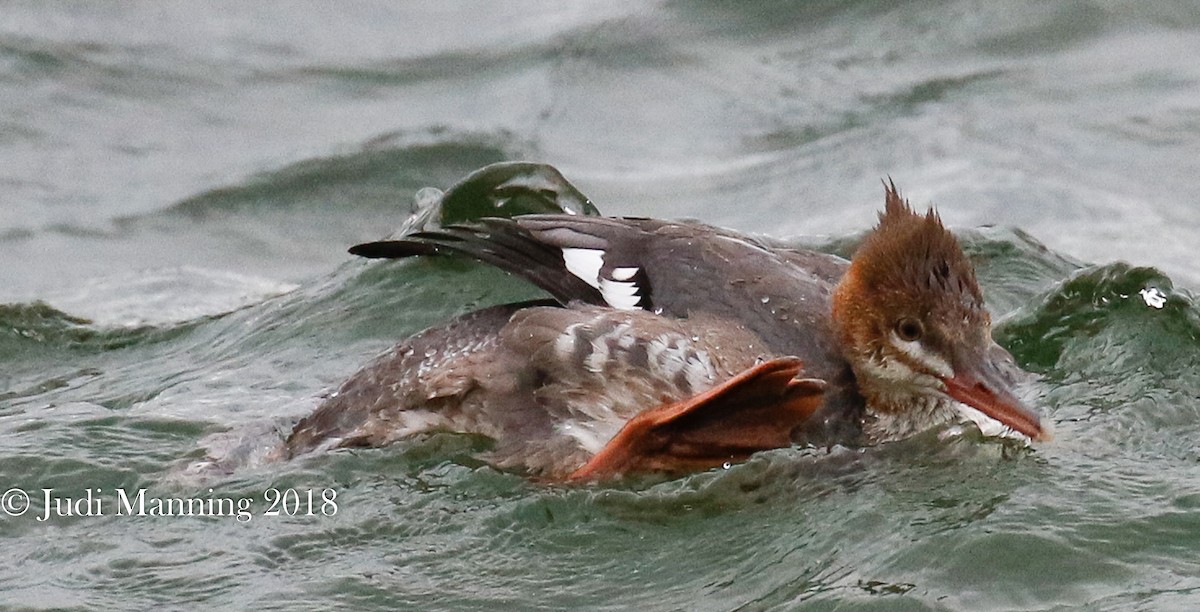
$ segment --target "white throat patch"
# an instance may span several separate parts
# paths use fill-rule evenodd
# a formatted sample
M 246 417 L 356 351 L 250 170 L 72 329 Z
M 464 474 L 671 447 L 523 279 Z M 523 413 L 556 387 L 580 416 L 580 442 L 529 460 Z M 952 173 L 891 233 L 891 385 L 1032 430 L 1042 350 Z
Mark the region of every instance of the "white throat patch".
M 1029 437 L 984 414 L 976 409 L 960 402 L 954 402 L 954 408 L 963 421 L 967 421 L 973 423 L 985 437 L 996 437 L 1018 440 L 1028 443 L 1032 442 Z

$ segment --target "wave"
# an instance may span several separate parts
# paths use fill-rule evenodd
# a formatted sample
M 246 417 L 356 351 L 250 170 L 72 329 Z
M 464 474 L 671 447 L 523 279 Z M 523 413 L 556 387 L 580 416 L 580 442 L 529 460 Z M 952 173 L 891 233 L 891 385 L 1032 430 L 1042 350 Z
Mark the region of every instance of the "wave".
M 447 134 L 436 131 L 426 134 L 389 134 L 378 136 L 351 153 L 305 160 L 276 170 L 254 176 L 238 184 L 213 189 L 178 202 L 163 212 L 199 220 L 215 218 L 242 211 L 311 209 L 326 211 L 344 209 L 360 212 L 364 209 L 380 209 L 393 211 L 416 190 L 431 185 L 449 185 L 473 169 L 522 155 L 524 148 L 509 134 Z
M 1180 356 L 1200 351 L 1200 315 L 1193 299 L 1188 293 L 1176 290 L 1171 279 L 1157 269 L 1119 262 L 1082 268 L 1005 322 L 1004 331 L 1011 349 L 1021 362 L 1040 369 L 1078 370 L 1072 367 L 1064 368 L 1064 359 L 1069 359 L 1080 343 L 1099 338 L 1109 338 L 1133 349 L 1131 357 L 1140 362 L 1157 361 L 1168 351 Z M 1098 364 L 1105 360 L 1088 360 Z

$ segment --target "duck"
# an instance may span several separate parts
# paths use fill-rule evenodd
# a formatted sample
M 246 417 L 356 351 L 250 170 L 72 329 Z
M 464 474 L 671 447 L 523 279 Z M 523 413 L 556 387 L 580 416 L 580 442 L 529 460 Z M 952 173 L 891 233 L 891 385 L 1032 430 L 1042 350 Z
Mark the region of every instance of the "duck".
M 884 182 L 884 209 L 849 261 L 834 255 L 792 247 L 693 221 L 548 213 L 484 219 L 353 246 L 349 253 L 375 259 L 445 256 L 466 256 L 526 279 L 549 294 L 550 298 L 487 307 L 417 333 L 394 346 L 353 375 L 294 427 L 278 452 L 288 458 L 323 449 L 385 446 L 417 435 L 443 431 L 479 434 L 495 442 L 483 460 L 497 467 L 552 481 L 597 481 L 644 473 L 683 474 L 744 461 L 758 451 L 795 446 L 866 448 L 907 438 L 950 423 L 973 423 L 984 435 L 1015 438 L 1026 443 L 1052 440 L 1052 427 L 1015 394 L 1024 373 L 991 335 L 991 320 L 972 264 L 933 208 L 919 214 L 890 180 Z

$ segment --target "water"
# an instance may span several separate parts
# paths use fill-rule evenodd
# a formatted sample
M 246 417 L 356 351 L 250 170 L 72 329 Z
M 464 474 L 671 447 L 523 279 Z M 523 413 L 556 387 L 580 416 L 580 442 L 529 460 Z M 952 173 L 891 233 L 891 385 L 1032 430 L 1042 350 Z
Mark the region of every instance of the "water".
M 1193 2 L 860 2 L 411 4 L 339 3 L 336 10 L 284 4 L 5 3 L 0 23 L 0 488 L 20 487 L 35 496 L 25 516 L 0 518 L 8 561 L 0 571 L 0 603 L 14 607 L 126 610 L 165 604 L 182 608 L 543 609 L 1191 609 L 1200 605 L 1200 329 L 1194 247 L 1200 236 L 1194 181 L 1200 170 L 1200 15 Z M 976 259 L 1001 340 L 1039 380 L 1026 393 L 1057 426 L 1057 440 L 1022 453 L 968 434 L 940 441 L 935 434 L 867 452 L 780 449 L 731 468 L 674 480 L 582 487 L 550 487 L 490 469 L 473 458 L 487 441 L 445 434 L 384 449 L 336 453 L 205 477 L 187 471 L 209 451 L 275 439 L 344 377 L 405 334 L 482 305 L 536 295 L 499 274 L 456 262 L 370 263 L 350 259 L 344 249 L 399 228 L 418 188 L 447 186 L 472 169 L 508 158 L 553 162 L 606 213 L 693 218 L 839 251 L 870 225 L 888 175 L 920 206 L 933 201 Z M 253 499 L 252 519 L 115 516 L 117 489 L 151 496 Z M 272 490 L 337 494 L 335 516 L 265 516 Z M 97 488 L 105 516 L 37 518 L 42 488 L 78 498 Z

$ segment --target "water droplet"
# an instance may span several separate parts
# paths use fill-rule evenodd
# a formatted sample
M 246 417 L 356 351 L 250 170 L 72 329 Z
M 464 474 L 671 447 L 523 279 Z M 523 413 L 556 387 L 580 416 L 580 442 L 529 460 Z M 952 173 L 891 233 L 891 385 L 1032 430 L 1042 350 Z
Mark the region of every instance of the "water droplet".
M 730 469 L 732 467 L 732 463 L 728 461 L 727 461 L 723 463 L 722 468 L 726 470 Z
M 765 296 L 761 298 L 761 303 L 765 304 L 769 303 L 770 299 L 770 297 Z

